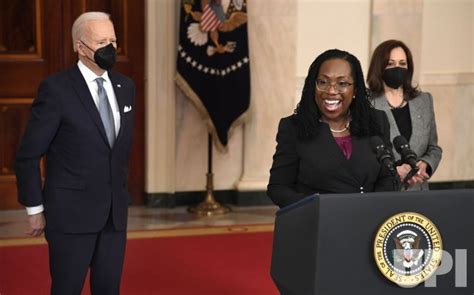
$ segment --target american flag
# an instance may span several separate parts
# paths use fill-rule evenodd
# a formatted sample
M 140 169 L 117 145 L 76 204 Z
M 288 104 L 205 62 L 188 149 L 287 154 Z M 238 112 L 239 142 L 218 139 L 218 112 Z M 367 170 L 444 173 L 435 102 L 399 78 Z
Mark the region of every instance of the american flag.
M 183 92 L 196 107 L 213 138 L 217 148 L 222 151 L 227 150 L 232 128 L 244 122 L 248 118 L 250 102 L 250 73 L 247 24 L 247 0 L 225 0 L 230 4 L 224 13 L 223 0 L 180 0 L 182 4 L 180 12 L 179 44 L 177 58 L 177 71 L 176 80 L 178 85 Z M 216 32 L 225 25 L 228 18 L 232 15 L 232 11 L 239 12 L 246 21 L 231 30 Z M 225 49 L 232 49 L 224 52 L 217 52 L 218 43 Z M 210 55 L 211 49 L 215 50 L 214 54 Z M 199 22 L 195 21 L 199 13 Z M 198 37 L 199 45 L 196 41 Z
M 204 8 L 203 13 L 200 24 L 201 28 L 202 31 L 207 32 L 212 31 L 218 28 L 221 23 L 221 22 L 217 15 L 213 10 L 209 4 L 207 4 Z

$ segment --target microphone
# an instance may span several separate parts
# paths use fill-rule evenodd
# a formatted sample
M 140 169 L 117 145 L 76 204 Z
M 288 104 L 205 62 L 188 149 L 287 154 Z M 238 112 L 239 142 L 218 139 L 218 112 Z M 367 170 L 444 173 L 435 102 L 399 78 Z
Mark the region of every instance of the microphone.
M 393 143 L 397 152 L 401 155 L 402 162 L 410 165 L 411 169 L 409 173 L 405 176 L 404 182 L 411 178 L 413 176 L 417 173 L 419 169 L 417 165 L 417 156 L 415 152 L 411 150 L 409 144 L 405 138 L 403 136 L 399 135 L 399 136 L 395 137 L 393 141 Z
M 390 171 L 394 171 L 394 158 L 390 150 L 385 145 L 382 139 L 378 136 L 373 136 L 370 138 L 370 142 L 372 149 L 376 155 L 377 160 L 384 166 L 388 168 Z
M 393 141 L 396 150 L 401 156 L 403 162 L 410 165 L 413 169 L 417 168 L 416 161 L 417 163 L 417 156 L 415 152 L 411 150 L 409 144 L 405 138 L 403 136 L 399 135 L 399 136 L 395 137 Z
M 391 149 L 387 148 L 381 138 L 377 136 L 372 136 L 370 139 L 370 143 L 373 150 L 379 163 L 388 168 L 392 177 L 392 183 L 394 191 L 400 190 L 400 179 L 394 165 L 394 158 Z

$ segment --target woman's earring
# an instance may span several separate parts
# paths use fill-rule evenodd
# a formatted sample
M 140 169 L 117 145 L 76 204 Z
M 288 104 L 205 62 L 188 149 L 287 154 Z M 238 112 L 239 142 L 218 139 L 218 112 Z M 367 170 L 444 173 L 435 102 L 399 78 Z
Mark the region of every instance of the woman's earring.
M 357 96 L 353 95 L 353 99 L 357 98 L 355 97 Z

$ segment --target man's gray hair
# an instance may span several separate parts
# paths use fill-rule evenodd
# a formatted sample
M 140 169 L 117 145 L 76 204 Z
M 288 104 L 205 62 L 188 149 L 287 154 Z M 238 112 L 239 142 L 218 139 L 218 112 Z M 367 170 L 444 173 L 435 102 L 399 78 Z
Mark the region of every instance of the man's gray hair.
M 98 12 L 93 11 L 89 12 L 86 12 L 80 15 L 74 22 L 72 28 L 72 35 L 73 49 L 75 53 L 77 51 L 76 44 L 77 41 L 82 39 L 84 32 L 85 24 L 91 21 L 111 20 L 110 19 L 110 14 L 109 14 L 102 12 Z

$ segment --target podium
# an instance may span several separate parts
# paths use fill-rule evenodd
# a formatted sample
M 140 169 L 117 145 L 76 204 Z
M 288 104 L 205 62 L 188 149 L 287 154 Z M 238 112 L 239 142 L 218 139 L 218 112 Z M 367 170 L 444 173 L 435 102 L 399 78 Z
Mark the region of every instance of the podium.
M 282 295 L 300 295 L 313 294 L 317 295 L 348 294 L 421 295 L 425 294 L 434 295 L 474 294 L 474 190 L 440 190 L 436 191 L 368 193 L 364 194 L 331 194 L 310 196 L 277 212 L 275 223 L 271 272 L 272 278 Z M 441 236 L 444 250 L 452 256 L 453 265 L 451 271 L 443 275 L 435 273 L 436 287 L 429 287 L 422 283 L 414 287 L 401 287 L 390 281 L 379 271 L 374 254 L 374 241 L 379 228 L 388 218 L 402 212 L 415 212 L 424 215 L 435 224 Z M 467 261 L 456 256 L 456 249 L 467 249 Z M 467 281 L 467 287 L 456 287 L 456 283 Z M 456 282 L 456 272 L 459 277 Z

